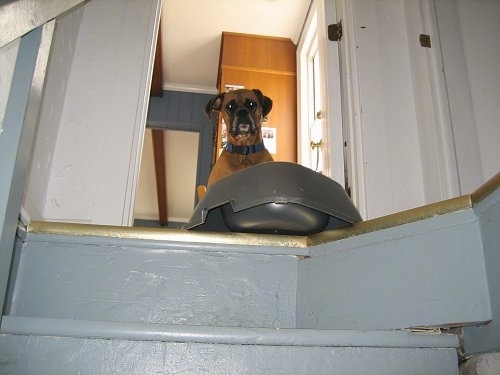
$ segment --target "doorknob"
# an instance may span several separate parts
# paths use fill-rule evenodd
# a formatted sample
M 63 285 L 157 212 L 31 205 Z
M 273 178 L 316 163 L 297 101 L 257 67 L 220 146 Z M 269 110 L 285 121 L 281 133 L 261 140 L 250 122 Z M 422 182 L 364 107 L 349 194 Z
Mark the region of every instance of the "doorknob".
M 322 139 L 318 142 L 311 141 L 310 144 L 312 150 L 322 148 L 324 144 L 323 143 Z

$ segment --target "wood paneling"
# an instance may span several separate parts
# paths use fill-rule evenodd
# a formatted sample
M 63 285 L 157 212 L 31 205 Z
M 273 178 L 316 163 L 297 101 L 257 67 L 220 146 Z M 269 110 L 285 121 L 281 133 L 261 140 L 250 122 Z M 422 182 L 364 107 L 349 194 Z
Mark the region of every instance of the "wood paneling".
M 227 67 L 236 67 L 242 69 L 246 68 L 251 70 L 266 71 L 274 71 L 278 73 L 285 73 L 296 74 L 296 46 L 292 43 L 290 39 L 255 35 L 223 32 L 221 45 L 220 66 L 218 80 L 218 85 L 220 88 L 221 74 L 221 70 Z
M 156 180 L 158 201 L 159 221 L 161 226 L 168 226 L 168 214 L 167 197 L 166 174 L 165 154 L 164 137 L 164 130 L 152 129 L 153 146 L 154 160 Z

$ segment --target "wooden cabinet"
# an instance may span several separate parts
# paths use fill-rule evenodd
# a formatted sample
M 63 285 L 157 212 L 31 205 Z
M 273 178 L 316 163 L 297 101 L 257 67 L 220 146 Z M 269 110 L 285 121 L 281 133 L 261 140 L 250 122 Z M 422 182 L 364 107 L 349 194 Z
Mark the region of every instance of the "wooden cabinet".
M 296 47 L 290 39 L 237 33 L 223 32 L 222 36 L 217 85 L 220 92 L 226 91 L 226 85 L 243 86 L 249 89 L 257 88 L 273 100 L 273 108 L 268 117 L 267 123 L 262 126 L 274 130 L 275 141 L 270 143 L 275 145 L 275 150 L 268 147 L 275 161 L 282 161 L 297 162 L 297 98 L 296 65 Z M 219 121 L 217 140 L 217 151 L 221 148 L 222 123 Z

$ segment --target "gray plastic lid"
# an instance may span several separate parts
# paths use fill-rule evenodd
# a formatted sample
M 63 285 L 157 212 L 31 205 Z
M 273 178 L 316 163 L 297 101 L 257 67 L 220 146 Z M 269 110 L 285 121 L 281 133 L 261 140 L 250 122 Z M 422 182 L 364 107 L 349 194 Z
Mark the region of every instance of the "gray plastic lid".
M 346 227 L 362 220 L 357 210 L 341 185 L 331 179 L 298 164 L 283 162 L 267 162 L 250 167 L 229 176 L 212 185 L 197 205 L 189 221 L 184 227 L 185 229 L 205 231 L 229 231 L 302 235 L 314 234 L 324 230 Z

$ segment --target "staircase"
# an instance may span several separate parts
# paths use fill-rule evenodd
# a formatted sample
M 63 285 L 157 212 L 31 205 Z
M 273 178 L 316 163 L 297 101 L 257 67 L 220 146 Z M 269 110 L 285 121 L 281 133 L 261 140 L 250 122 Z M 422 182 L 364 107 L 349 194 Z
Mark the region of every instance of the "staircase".
M 8 300 L 1 324 L 0 345 L 0 374 L 344 374 L 458 374 L 458 351 L 463 349 L 455 328 L 489 322 L 492 316 L 485 265 L 480 215 L 481 205 L 498 208 L 497 190 L 476 196 L 466 196 L 386 217 L 360 223 L 352 228 L 325 232 L 309 237 L 278 236 L 235 233 L 197 233 L 181 230 L 130 228 L 37 222 L 19 230 L 11 273 Z

